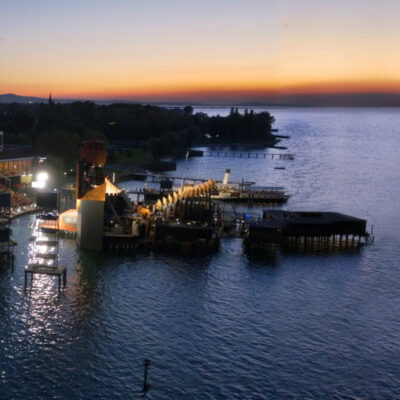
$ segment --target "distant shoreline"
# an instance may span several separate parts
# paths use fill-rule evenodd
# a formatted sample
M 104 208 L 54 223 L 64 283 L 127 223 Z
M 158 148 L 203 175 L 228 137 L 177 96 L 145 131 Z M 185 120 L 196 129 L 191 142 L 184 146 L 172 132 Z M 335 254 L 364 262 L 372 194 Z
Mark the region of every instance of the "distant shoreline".
M 306 94 L 281 96 L 283 101 L 256 101 L 210 102 L 188 101 L 147 101 L 131 99 L 62 99 L 54 98 L 53 101 L 61 104 L 76 102 L 84 102 L 89 101 L 101 105 L 106 105 L 119 103 L 134 104 L 140 104 L 172 108 L 179 108 L 189 105 L 196 107 L 219 108 L 239 107 L 242 108 L 304 108 L 400 108 L 400 94 L 392 93 L 352 93 L 350 94 L 324 94 L 312 95 Z M 21 96 L 11 93 L 6 94 L 0 94 L 0 104 L 9 104 L 13 103 L 26 104 L 34 104 L 47 103 L 49 99 L 29 96 Z

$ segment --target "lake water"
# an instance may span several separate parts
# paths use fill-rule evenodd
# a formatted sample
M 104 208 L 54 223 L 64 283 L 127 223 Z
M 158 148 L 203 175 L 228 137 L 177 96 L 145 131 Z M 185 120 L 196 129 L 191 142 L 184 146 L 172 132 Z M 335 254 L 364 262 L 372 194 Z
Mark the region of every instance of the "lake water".
M 152 386 L 147 399 L 391 399 L 400 398 L 400 188 L 399 184 L 400 140 L 400 111 L 395 109 L 272 109 L 280 134 L 292 136 L 283 142 L 296 157 L 294 161 L 263 159 L 195 158 L 179 163 L 177 175 L 221 179 L 226 168 L 231 168 L 231 180 L 250 180 L 262 185 L 285 185 L 292 196 L 285 207 L 295 210 L 329 210 L 347 213 L 368 220 L 368 226 L 374 225 L 375 243 L 356 251 L 343 251 L 326 254 L 284 253 L 254 257 L 245 253 L 241 239 L 223 239 L 219 251 L 212 256 L 177 256 L 161 254 L 101 254 L 79 251 L 73 240 L 62 239 L 59 263 L 68 267 L 68 285 L 59 297 L 52 278 L 37 277 L 31 292 L 24 296 L 24 267 L 27 261 L 30 215 L 13 221 L 14 236 L 18 242 L 15 267 L 0 267 L 0 399 L 118 399 L 141 398 L 144 357 L 152 360 L 148 378 Z M 227 113 L 230 109 L 201 109 L 209 113 Z M 131 182 L 122 184 L 129 189 L 137 184 Z M 262 209 L 252 209 L 251 213 L 260 213 Z

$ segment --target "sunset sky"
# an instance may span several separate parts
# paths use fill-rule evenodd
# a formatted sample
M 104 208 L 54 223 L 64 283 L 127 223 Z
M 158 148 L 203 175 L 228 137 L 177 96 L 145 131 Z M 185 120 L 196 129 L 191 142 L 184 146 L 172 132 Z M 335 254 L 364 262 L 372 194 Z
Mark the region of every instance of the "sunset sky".
M 249 0 L 245 1 L 229 0 L 72 0 L 0 0 L 0 93 L 12 92 L 21 95 L 47 97 L 50 90 L 56 98 L 80 98 L 127 99 L 147 101 L 236 101 L 261 100 L 281 95 L 312 93 L 400 93 L 400 0 Z

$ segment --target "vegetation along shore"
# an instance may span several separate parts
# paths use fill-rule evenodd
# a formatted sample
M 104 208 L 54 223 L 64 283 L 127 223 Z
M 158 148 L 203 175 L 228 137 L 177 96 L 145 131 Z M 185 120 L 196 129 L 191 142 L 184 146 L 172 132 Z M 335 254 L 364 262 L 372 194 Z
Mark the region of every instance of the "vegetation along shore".
M 32 104 L 0 104 L 0 130 L 5 131 L 6 143 L 31 145 L 35 155 L 48 157 L 58 171 L 62 171 L 75 167 L 76 157 L 79 147 L 84 140 L 96 138 L 108 144 L 108 164 L 117 164 L 142 166 L 151 161 L 169 158 L 176 159 L 184 157 L 189 147 L 197 145 L 226 144 L 250 144 L 266 146 L 273 146 L 278 140 L 272 133 L 274 118 L 267 112 L 257 113 L 250 109 L 241 114 L 234 107 L 228 116 L 209 116 L 204 113 L 194 113 L 191 106 L 170 109 L 157 106 L 121 103 L 108 105 L 99 105 L 89 101 L 64 104 L 54 102 L 50 98 L 48 103 Z

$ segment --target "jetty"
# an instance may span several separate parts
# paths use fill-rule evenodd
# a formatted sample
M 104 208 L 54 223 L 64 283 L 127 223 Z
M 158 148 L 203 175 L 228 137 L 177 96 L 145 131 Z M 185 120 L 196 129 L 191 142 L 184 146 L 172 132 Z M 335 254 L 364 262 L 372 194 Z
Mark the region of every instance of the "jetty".
M 223 157 L 227 158 L 250 159 L 266 159 L 271 158 L 269 159 L 291 160 L 291 161 L 295 159 L 295 155 L 291 153 L 270 153 L 248 152 L 237 152 L 215 151 L 203 152 L 203 156 L 208 157 Z M 277 149 L 285 149 L 287 148 L 282 146 L 280 147 L 274 147 Z
M 32 226 L 33 230 L 30 245 L 30 257 L 24 272 L 25 277 L 24 284 L 25 291 L 27 289 L 28 281 L 28 276 L 30 276 L 30 286 L 32 287 L 34 275 L 41 275 L 54 276 L 58 278 L 58 289 L 60 292 L 61 286 L 61 277 L 65 288 L 67 278 L 66 275 L 66 267 L 58 265 L 59 235 L 60 231 L 59 226 L 59 201 L 60 197 L 58 192 L 37 192 L 36 197 L 36 211 L 35 220 Z

